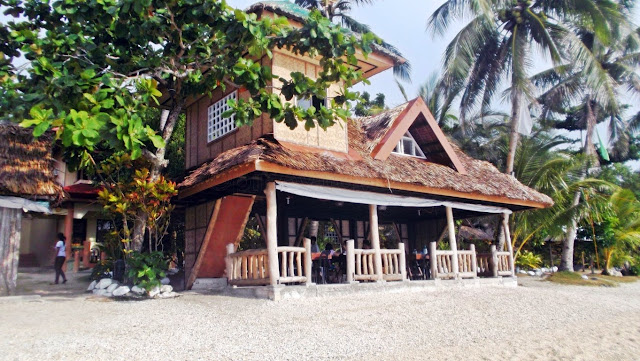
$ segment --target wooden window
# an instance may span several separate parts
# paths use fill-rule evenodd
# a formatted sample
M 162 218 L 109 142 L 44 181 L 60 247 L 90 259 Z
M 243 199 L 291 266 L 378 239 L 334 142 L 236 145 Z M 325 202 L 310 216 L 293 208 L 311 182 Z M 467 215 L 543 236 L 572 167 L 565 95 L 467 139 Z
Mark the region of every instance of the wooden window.
M 327 106 L 327 101 L 328 97 L 327 95 L 324 99 L 314 96 L 313 95 L 311 99 L 307 98 L 301 98 L 297 99 L 297 106 L 305 110 L 309 109 L 312 105 L 318 112 L 320 108 L 322 106 L 328 107 Z M 327 93 L 328 95 L 328 90 Z
M 414 156 L 420 158 L 426 158 L 423 152 L 409 132 L 407 132 L 400 140 L 395 148 L 394 147 L 393 153 L 405 155 Z
M 225 118 L 221 115 L 226 111 L 230 109 L 227 103 L 229 99 L 237 100 L 237 91 L 234 91 L 212 105 L 208 109 L 207 141 L 210 142 L 236 129 L 235 119 L 235 115 Z

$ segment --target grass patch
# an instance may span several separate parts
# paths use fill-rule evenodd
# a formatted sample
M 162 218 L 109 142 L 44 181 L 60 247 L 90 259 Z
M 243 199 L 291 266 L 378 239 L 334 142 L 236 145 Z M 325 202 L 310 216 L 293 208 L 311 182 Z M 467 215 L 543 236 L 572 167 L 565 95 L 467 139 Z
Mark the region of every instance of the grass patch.
M 595 277 L 606 280 L 618 283 L 630 283 L 638 281 L 640 278 L 637 276 L 631 276 L 617 277 L 605 275 L 594 275 Z
M 589 279 L 585 280 L 580 273 L 571 272 L 565 271 L 561 271 L 563 272 L 558 272 L 551 275 L 547 278 L 547 282 L 548 281 L 560 284 L 570 285 L 593 286 L 614 287 L 618 287 L 618 282 L 614 282 L 613 280 L 606 279 L 602 276 L 598 275 L 588 275 Z M 609 277 L 612 278 L 618 278 L 616 277 Z

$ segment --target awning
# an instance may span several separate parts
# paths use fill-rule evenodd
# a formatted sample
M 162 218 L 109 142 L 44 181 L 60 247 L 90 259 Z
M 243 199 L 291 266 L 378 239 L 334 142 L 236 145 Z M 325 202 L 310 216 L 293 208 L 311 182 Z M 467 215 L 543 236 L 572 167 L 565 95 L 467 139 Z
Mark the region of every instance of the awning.
M 33 201 L 18 197 L 8 196 L 0 196 L 0 207 L 14 209 L 21 209 L 26 212 L 29 211 L 50 214 L 51 212 L 48 202 L 44 201 Z
M 276 189 L 288 193 L 311 198 L 337 201 L 362 204 L 372 204 L 384 206 L 419 207 L 431 207 L 448 206 L 452 208 L 485 213 L 502 214 L 509 214 L 513 213 L 509 209 L 500 207 L 456 202 L 435 200 L 426 198 L 411 197 L 398 195 L 353 190 L 341 188 L 313 185 L 276 181 Z

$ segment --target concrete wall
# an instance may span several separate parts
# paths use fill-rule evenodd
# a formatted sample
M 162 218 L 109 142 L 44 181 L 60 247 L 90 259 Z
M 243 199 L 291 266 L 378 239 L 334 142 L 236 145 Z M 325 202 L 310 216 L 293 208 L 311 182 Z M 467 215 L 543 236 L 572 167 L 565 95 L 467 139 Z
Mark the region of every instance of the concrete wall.
M 22 224 L 22 229 L 20 253 L 25 254 L 31 253 L 35 255 L 40 266 L 52 266 L 55 255 L 55 241 L 58 230 L 57 225 L 58 222 L 57 217 L 33 217 L 31 218 L 23 217 Z

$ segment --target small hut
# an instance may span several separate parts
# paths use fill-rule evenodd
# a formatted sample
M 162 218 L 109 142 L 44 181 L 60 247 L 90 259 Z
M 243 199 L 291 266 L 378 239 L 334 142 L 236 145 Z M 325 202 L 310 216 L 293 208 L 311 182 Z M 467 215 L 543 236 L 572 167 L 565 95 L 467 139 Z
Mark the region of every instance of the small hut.
M 14 124 L 0 123 L 0 256 L 3 260 L 0 264 L 0 295 L 12 294 L 15 290 L 20 249 L 22 216 L 24 212 L 35 212 L 50 213 L 48 202 L 58 200 L 62 195 L 62 187 L 55 181 L 54 168 L 54 160 L 52 156 L 52 149 L 54 138 L 54 132 L 47 132 L 37 139 L 33 137 L 31 129 L 26 129 Z

